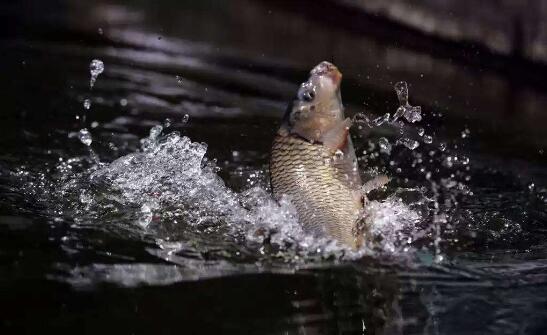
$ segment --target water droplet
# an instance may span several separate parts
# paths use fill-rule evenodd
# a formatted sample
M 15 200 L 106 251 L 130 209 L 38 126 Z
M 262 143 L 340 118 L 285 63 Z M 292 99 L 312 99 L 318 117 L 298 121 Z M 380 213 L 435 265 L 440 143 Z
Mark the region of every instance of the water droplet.
M 378 144 L 382 153 L 385 153 L 389 155 L 391 153 L 392 147 L 387 138 L 383 137 L 382 137 L 378 140 Z
M 469 164 L 470 160 L 467 156 L 464 156 L 460 157 L 460 159 L 463 165 L 465 165 Z
M 366 125 L 370 128 L 372 128 L 371 124 L 370 126 L 370 121 L 369 119 L 365 114 L 360 112 L 360 113 L 355 114 L 352 121 L 355 123 L 361 124 L 365 124 Z M 362 128 L 359 124 L 359 129 L 363 129 Z
M 424 135 L 423 138 L 424 143 L 431 144 L 433 141 L 433 137 L 429 135 Z
M 125 107 L 126 106 L 128 102 L 127 99 L 123 98 L 122 97 L 119 102 L 122 107 Z
M 535 185 L 533 182 L 528 185 L 528 189 L 531 191 L 533 191 L 535 187 Z
M 89 110 L 91 106 L 91 102 L 90 99 L 85 99 L 83 103 L 84 109 Z
M 461 132 L 461 138 L 465 138 L 469 137 L 470 133 L 470 130 L 466 128 Z
M 152 222 L 153 216 L 153 212 L 151 206 L 145 203 L 141 207 L 141 217 L 139 221 L 137 222 L 144 228 L 145 228 Z
M 416 149 L 419 145 L 419 143 L 418 141 L 407 138 L 401 138 L 396 142 L 403 145 L 409 149 L 412 150 Z
M 91 128 L 95 128 L 98 127 L 99 123 L 97 121 L 93 121 L 91 124 Z
M 442 142 L 441 144 L 440 142 L 439 148 L 441 151 L 445 151 L 447 147 L 446 143 Z
M 393 117 L 393 119 L 392 121 L 394 122 L 399 119 L 399 118 L 405 114 L 406 110 L 406 108 L 402 106 L 400 106 L 396 111 Z
M 183 80 L 181 76 L 177 75 L 176 78 L 176 79 L 179 84 L 183 84 Z
M 84 145 L 89 146 L 90 146 L 92 142 L 92 138 L 90 133 L 89 132 L 86 128 L 84 128 L 80 130 L 78 136 L 79 139 Z
M 408 121 L 412 123 L 418 122 L 422 120 L 421 112 L 421 108 L 420 106 L 416 106 L 414 107 L 406 108 L 406 110 L 404 116 L 407 120 Z
M 103 29 L 102 28 L 98 28 L 98 30 L 97 30 L 99 35 L 103 35 Z
M 406 82 L 402 81 L 398 82 L 394 85 L 394 86 L 399 102 L 401 106 L 406 106 L 408 103 L 408 87 Z
M 182 121 L 181 121 L 183 125 L 187 123 L 188 123 L 190 116 L 187 114 L 185 114 L 182 119 Z
M 423 136 L 425 132 L 424 128 L 421 128 L 421 127 L 417 129 L 417 132 L 419 136 Z
M 376 126 L 380 126 L 384 123 L 388 121 L 390 116 L 390 113 L 387 113 L 375 119 L 371 122 Z
M 150 130 L 149 138 L 153 140 L 156 140 L 160 135 L 163 130 L 163 127 L 160 125 L 155 125 L 157 126 L 153 126 Z
M 169 118 L 166 118 L 163 123 L 163 127 L 165 128 L 169 128 L 171 126 L 172 122 Z
M 104 70 L 104 64 L 101 60 L 97 59 L 93 59 L 90 64 L 90 72 L 91 76 L 90 83 L 90 88 L 94 88 L 93 87 L 97 78 Z

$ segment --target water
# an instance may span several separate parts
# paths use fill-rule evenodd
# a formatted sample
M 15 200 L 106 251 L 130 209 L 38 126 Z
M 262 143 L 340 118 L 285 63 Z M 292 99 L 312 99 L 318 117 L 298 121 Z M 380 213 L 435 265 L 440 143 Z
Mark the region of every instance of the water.
M 91 76 L 89 85 L 91 90 L 93 88 L 96 81 L 98 77 L 104 70 L 104 64 L 101 60 L 97 59 L 93 59 L 91 62 L 89 67 Z
M 98 6 L 68 3 L 73 17 L 88 18 L 87 23 L 62 23 L 47 16 L 27 24 L 32 35 L 3 36 L 1 42 L 7 53 L 3 62 L 12 81 L 2 89 L 5 95 L 0 152 L 0 230 L 1 284 L 5 308 L 0 325 L 7 333 L 65 329 L 130 333 L 337 333 L 432 334 L 465 333 L 488 334 L 541 333 L 545 327 L 547 188 L 542 114 L 506 111 L 506 102 L 456 84 L 473 81 L 475 85 L 501 83 L 505 78 L 466 67 L 461 72 L 450 62 L 358 37 L 336 27 L 329 33 L 337 42 L 335 62 L 344 74 L 343 98 L 349 116 L 355 119 L 354 142 L 365 180 L 384 173 L 392 178 L 388 185 L 368 193 L 367 218 L 372 244 L 356 253 L 328 240 L 307 235 L 298 224 L 290 201 L 274 202 L 269 192 L 268 158 L 271 141 L 288 100 L 295 96 L 310 67 L 332 55 L 284 29 L 286 20 L 324 36 L 323 24 L 262 3 L 241 2 L 210 12 L 197 5 L 158 7 L 157 11 L 105 2 Z M 517 100 L 515 109 L 531 111 L 547 96 L 542 88 L 514 87 L 524 99 Z M 226 19 L 232 11 L 255 39 L 240 42 L 226 27 L 240 32 Z M 266 26 L 283 34 L 276 48 L 262 39 Z M 172 25 L 165 24 L 167 13 L 192 13 L 192 23 L 173 19 Z M 469 72 L 465 80 L 440 80 L 444 76 L 459 76 Z M 456 83 L 438 90 L 438 82 Z M 102 66 L 90 66 L 90 60 L 101 60 Z M 362 53 L 356 46 L 368 45 Z

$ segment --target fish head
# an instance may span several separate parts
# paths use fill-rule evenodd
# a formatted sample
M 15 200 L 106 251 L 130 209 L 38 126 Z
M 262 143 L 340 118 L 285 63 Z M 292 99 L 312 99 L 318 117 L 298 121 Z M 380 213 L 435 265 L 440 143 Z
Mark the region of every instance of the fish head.
M 344 119 L 343 108 L 340 91 L 340 86 L 342 75 L 336 66 L 328 62 L 323 61 L 311 70 L 308 80 L 300 85 L 298 92 L 297 97 L 289 107 L 285 116 L 283 124 L 279 131 L 280 135 L 294 134 L 303 138 L 311 142 L 319 142 L 325 133 L 335 125 Z

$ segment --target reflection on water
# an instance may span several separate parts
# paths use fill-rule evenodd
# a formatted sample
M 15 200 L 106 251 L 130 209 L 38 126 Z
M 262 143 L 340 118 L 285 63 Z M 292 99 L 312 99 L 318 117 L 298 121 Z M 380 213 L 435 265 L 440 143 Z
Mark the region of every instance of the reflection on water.
M 545 234 L 547 194 L 543 150 L 546 138 L 542 132 L 546 96 L 543 88 L 496 73 L 468 67 L 427 52 L 400 48 L 389 41 L 327 26 L 315 19 L 269 3 L 241 1 L 217 5 L 213 11 L 208 3 L 127 6 L 105 0 L 92 5 L 68 2 L 32 21 L 20 14 L 17 4 L 5 8 L 24 29 L 2 39 L 10 83 L 3 83 L 5 116 L 0 141 L 0 233 L 1 285 L 11 288 L 4 299 L 12 308 L 2 318 L 2 326 L 11 332 L 38 330 L 41 319 L 53 328 L 86 326 L 91 332 L 104 329 L 124 331 L 271 333 L 493 333 L 538 333 L 545 325 Z M 354 134 L 360 163 L 369 174 L 386 172 L 395 179 L 387 190 L 371 192 L 369 209 L 376 239 L 374 247 L 355 254 L 329 241 L 309 237 L 300 228 L 288 201 L 278 205 L 269 196 L 267 164 L 271 140 L 284 108 L 311 66 L 323 59 L 334 60 L 344 73 L 343 100 L 358 122 Z M 392 89 L 401 79 L 409 83 L 409 101 Z M 28 325 L 19 315 L 31 315 L 36 322 Z

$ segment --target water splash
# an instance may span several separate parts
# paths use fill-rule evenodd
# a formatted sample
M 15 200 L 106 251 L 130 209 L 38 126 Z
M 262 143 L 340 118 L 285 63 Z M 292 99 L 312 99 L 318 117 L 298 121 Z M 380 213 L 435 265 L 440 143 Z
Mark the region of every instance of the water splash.
M 422 120 L 421 111 L 421 106 L 411 106 L 408 101 L 408 86 L 406 82 L 402 81 L 401 82 L 397 82 L 394 86 L 400 105 L 393 117 L 392 122 L 397 121 L 402 115 L 409 122 L 413 123 L 418 122 Z
M 134 224 L 134 228 L 155 236 L 160 250 L 170 250 L 168 254 L 158 251 L 162 258 L 188 250 L 190 244 L 195 252 L 205 252 L 211 244 L 236 258 L 241 254 L 261 259 L 281 259 L 285 262 L 307 262 L 328 257 L 358 257 L 364 253 L 407 253 L 409 241 L 413 241 L 416 230 L 416 221 L 421 217 L 394 196 L 382 201 L 370 201 L 365 209 L 371 228 L 377 232 L 390 230 L 389 234 L 358 252 L 350 250 L 333 240 L 311 235 L 304 230 L 298 221 L 295 209 L 287 197 L 275 202 L 264 183 L 249 182 L 242 192 L 236 192 L 229 188 L 217 173 L 219 169 L 214 162 L 206 157 L 207 147 L 206 143 L 196 143 L 176 132 L 163 134 L 164 126 L 156 125 L 150 129 L 149 135 L 141 140 L 141 149 L 121 157 L 109 164 L 104 163 L 98 164 L 71 178 L 63 176 L 61 185 L 57 186 L 64 199 L 76 199 L 75 203 L 65 204 L 60 210 L 68 213 L 68 207 L 73 208 L 71 216 L 78 222 L 96 222 L 97 226 L 113 220 L 126 222 L 129 217 Z M 180 247 L 173 247 L 173 242 L 181 242 Z M 124 220 L 113 218 L 123 214 Z M 228 245 L 236 240 L 236 247 Z

